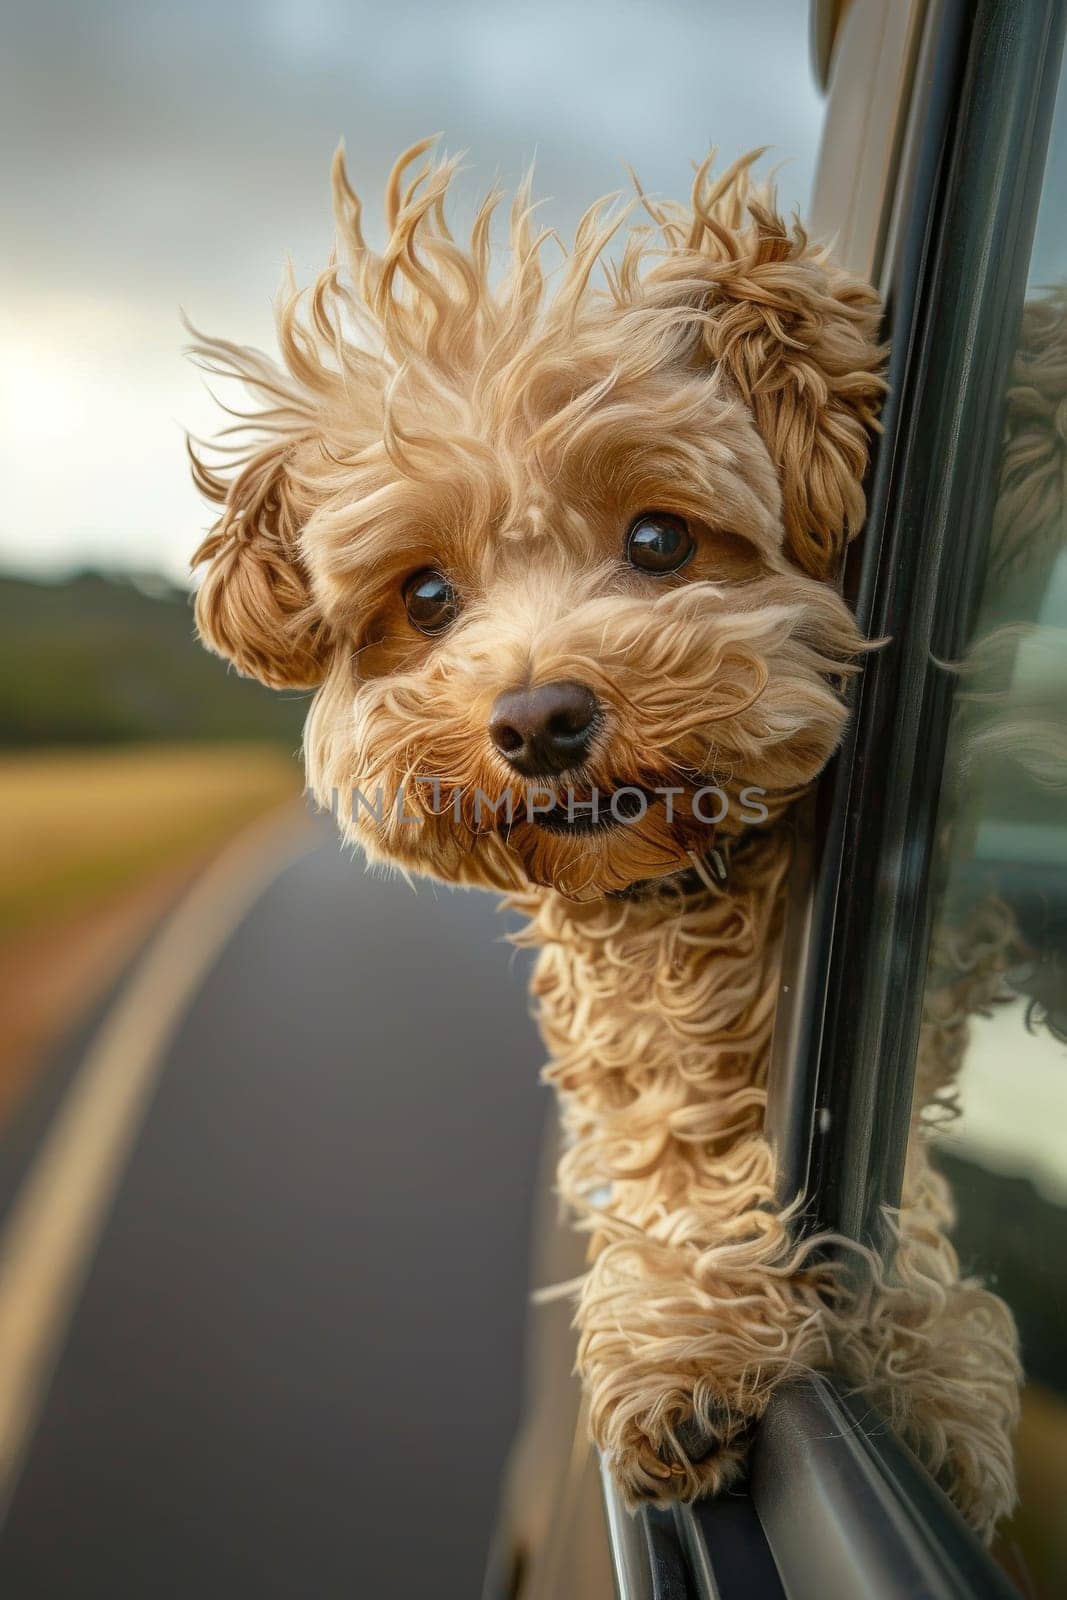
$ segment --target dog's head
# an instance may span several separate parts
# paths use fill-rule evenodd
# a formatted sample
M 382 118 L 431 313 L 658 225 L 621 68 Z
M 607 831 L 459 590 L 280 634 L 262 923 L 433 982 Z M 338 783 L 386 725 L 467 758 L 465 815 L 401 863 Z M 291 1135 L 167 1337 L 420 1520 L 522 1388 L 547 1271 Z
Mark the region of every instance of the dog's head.
M 646 219 L 637 226 L 602 202 L 586 213 L 549 294 L 542 257 L 551 233 L 534 234 L 527 186 L 511 206 L 509 271 L 497 282 L 490 268 L 491 195 L 462 247 L 450 234 L 443 207 L 454 164 L 430 165 L 404 182 L 419 145 L 396 165 L 387 189 L 388 244 L 380 256 L 364 244 L 358 203 L 338 158 L 333 175 L 341 254 L 304 297 L 293 292 L 278 308 L 283 367 L 221 341 L 202 341 L 198 355 L 210 369 L 239 375 L 260 402 L 226 472 L 193 457 L 199 486 L 225 509 L 195 558 L 206 567 L 196 606 L 202 638 L 240 670 L 272 685 L 316 688 L 305 739 L 309 784 L 371 855 L 459 882 L 548 885 L 581 899 L 675 873 L 720 835 L 779 807 L 814 777 L 834 749 L 843 721 L 841 684 L 862 643 L 834 584 L 844 545 L 861 520 L 868 436 L 881 394 L 875 294 L 841 274 L 750 185 L 747 159 L 715 182 L 700 169 L 689 209 L 641 199 Z M 625 223 L 625 248 L 610 256 L 606 247 Z

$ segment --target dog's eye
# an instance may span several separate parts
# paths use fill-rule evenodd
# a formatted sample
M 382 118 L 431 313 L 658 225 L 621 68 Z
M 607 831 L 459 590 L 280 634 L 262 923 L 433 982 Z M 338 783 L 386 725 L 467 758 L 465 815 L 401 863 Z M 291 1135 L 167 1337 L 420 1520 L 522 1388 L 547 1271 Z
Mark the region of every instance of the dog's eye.
M 449 626 L 458 614 L 460 608 L 457 594 L 449 580 L 441 573 L 432 569 L 424 569 L 410 577 L 404 587 L 404 599 L 409 619 L 416 628 L 428 635 L 439 633 Z
M 626 545 L 626 556 L 631 565 L 650 574 L 668 574 L 679 570 L 691 556 L 695 548 L 695 542 L 685 519 L 672 513 L 654 511 L 644 513 L 635 520 L 628 531 Z

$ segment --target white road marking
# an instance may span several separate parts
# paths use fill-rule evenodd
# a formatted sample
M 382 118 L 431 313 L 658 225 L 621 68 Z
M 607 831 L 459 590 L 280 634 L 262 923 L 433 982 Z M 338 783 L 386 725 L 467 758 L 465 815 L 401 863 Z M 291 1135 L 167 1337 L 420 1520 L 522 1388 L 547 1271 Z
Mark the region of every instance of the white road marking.
M 304 817 L 275 813 L 249 828 L 203 874 L 157 934 L 100 1027 L 16 1197 L 0 1242 L 0 1518 L 6 1510 L 75 1304 L 125 1166 L 160 1076 L 167 1048 L 198 989 L 250 907 L 289 864 L 314 848 L 318 838 Z

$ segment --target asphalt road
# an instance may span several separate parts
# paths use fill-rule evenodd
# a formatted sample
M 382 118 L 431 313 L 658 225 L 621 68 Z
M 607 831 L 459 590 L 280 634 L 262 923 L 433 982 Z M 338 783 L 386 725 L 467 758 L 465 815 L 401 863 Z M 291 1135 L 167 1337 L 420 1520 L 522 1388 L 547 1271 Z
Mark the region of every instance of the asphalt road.
M 24 1452 L 0 1545 L 0 1594 L 7 1600 L 140 1600 L 144 1597 L 437 1597 L 476 1600 L 502 1469 L 517 1413 L 527 1277 L 529 1207 L 546 1098 L 536 1081 L 542 1051 L 527 1013 L 525 963 L 503 941 L 504 924 L 490 898 L 371 876 L 342 855 L 324 822 L 300 855 L 254 901 L 184 1005 L 75 1303 L 64 1320 L 59 1358 Z M 90 1027 L 58 1063 L 28 1126 L 69 1095 L 94 1032 Z

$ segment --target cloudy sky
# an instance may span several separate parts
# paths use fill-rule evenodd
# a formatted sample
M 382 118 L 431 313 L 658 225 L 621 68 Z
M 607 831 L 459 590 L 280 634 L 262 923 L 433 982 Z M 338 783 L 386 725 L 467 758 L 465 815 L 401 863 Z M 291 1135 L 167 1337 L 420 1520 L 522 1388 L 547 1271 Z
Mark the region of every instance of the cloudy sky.
M 338 138 L 346 138 L 351 174 L 376 217 L 383 178 L 400 148 L 440 129 L 445 149 L 469 151 L 461 210 L 499 174 L 511 182 L 535 154 L 545 218 L 567 231 L 590 199 L 626 183 L 622 162 L 632 162 L 651 191 L 680 196 L 687 190 L 691 161 L 716 142 L 727 159 L 758 143 L 775 146 L 784 201 L 803 204 L 810 184 L 822 110 L 809 68 L 805 0 L 592 0 L 542 0 L 537 6 L 483 0 L 186 0 L 180 5 L 149 0 L 17 0 L 7 10 L 0 92 L 5 246 L 0 264 L 0 438 L 4 491 L 0 507 L 0 565 L 49 572 L 87 563 L 181 574 L 209 514 L 186 480 L 181 429 L 209 434 L 216 420 L 195 372 L 181 358 L 180 305 L 206 330 L 270 345 L 270 303 L 287 251 L 304 279 L 329 250 L 328 163 Z

